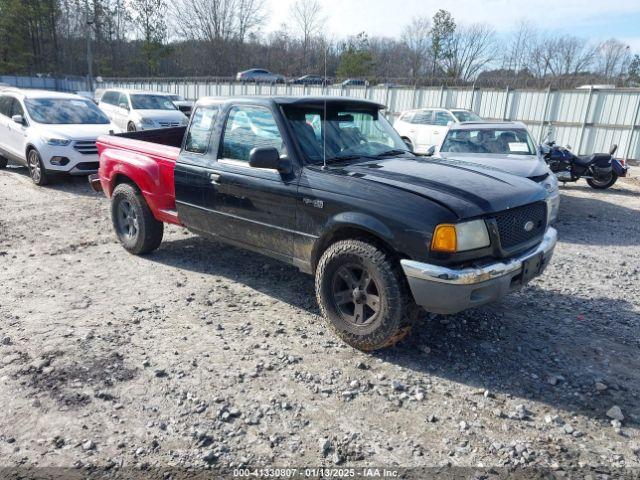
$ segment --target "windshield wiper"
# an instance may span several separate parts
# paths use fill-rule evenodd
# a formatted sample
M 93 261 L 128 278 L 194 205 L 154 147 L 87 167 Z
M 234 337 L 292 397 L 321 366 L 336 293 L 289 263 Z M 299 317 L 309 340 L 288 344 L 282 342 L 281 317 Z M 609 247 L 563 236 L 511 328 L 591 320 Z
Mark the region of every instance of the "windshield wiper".
M 352 155 L 337 156 L 325 159 L 327 163 L 335 163 L 343 161 L 353 160 L 362 158 L 367 157 L 366 155 L 354 154 L 350 154 Z
M 407 150 L 397 149 L 390 149 L 392 150 L 385 151 L 375 155 L 370 155 L 371 158 L 380 158 L 385 156 L 398 155 L 406 153 L 412 153 Z

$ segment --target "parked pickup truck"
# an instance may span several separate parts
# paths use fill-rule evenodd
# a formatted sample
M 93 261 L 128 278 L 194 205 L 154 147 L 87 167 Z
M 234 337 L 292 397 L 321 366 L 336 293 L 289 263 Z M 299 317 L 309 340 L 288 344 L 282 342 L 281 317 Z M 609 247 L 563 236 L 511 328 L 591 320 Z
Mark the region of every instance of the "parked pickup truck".
M 430 312 L 451 314 L 492 301 L 538 276 L 549 263 L 556 241 L 556 231 L 548 225 L 549 209 L 546 190 L 530 180 L 455 159 L 433 160 L 412 154 L 381 113 L 383 106 L 369 101 L 340 98 L 255 98 L 206 98 L 197 102 L 188 127 L 104 136 L 99 138 L 100 165 L 98 175 L 90 178 L 93 187 L 110 197 L 114 230 L 125 249 L 134 254 L 145 254 L 159 247 L 163 234 L 163 222 L 181 225 L 196 233 L 274 257 L 315 276 L 317 301 L 331 328 L 345 341 L 358 349 L 371 350 L 391 345 L 407 334 L 420 306 Z

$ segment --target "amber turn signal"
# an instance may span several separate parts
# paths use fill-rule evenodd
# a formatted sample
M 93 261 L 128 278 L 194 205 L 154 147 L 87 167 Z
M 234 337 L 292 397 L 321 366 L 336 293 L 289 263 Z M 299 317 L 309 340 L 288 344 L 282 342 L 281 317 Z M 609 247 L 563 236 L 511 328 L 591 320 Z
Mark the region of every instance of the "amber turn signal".
M 431 250 L 439 252 L 454 253 L 457 251 L 457 235 L 455 226 L 451 224 L 440 224 L 435 229 L 431 244 Z

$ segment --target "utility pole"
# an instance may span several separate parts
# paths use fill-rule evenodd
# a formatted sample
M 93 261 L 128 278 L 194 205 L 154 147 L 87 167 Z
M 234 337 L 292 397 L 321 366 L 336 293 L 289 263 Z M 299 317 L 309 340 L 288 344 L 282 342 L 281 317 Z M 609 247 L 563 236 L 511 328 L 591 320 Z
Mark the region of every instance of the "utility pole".
M 86 20 L 86 51 L 87 63 L 88 81 L 88 85 L 89 91 L 93 92 L 93 66 L 92 68 L 93 61 L 91 36 L 91 32 L 92 26 L 94 22 L 90 15 L 89 6 L 88 0 L 85 0 Z

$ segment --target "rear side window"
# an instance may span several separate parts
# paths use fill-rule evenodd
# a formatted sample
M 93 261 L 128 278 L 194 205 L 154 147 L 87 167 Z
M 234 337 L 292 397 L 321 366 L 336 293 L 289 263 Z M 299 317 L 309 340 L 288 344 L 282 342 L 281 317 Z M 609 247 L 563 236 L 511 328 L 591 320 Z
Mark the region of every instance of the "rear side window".
M 218 107 L 207 107 L 205 108 L 199 108 L 195 111 L 186 137 L 184 150 L 192 153 L 203 154 L 208 151 L 210 139 L 218 112 Z
M 4 96 L 0 96 L 0 114 L 1 114 L 6 117 L 11 117 L 11 111 L 13 99 L 12 97 Z
M 425 125 L 429 125 L 433 124 L 432 120 L 433 112 L 432 110 L 425 110 L 423 111 L 415 112 L 411 121 L 411 123 L 416 124 Z
M 107 104 L 114 105 L 117 103 L 118 92 L 108 91 L 103 94 L 103 95 L 101 99 L 102 102 Z
M 248 162 L 251 150 L 255 148 L 265 148 L 272 147 L 277 149 L 280 154 L 284 155 L 284 144 L 275 120 L 270 110 L 264 107 L 252 106 L 238 106 L 231 109 L 229 113 L 225 127 L 221 151 L 221 158 Z

